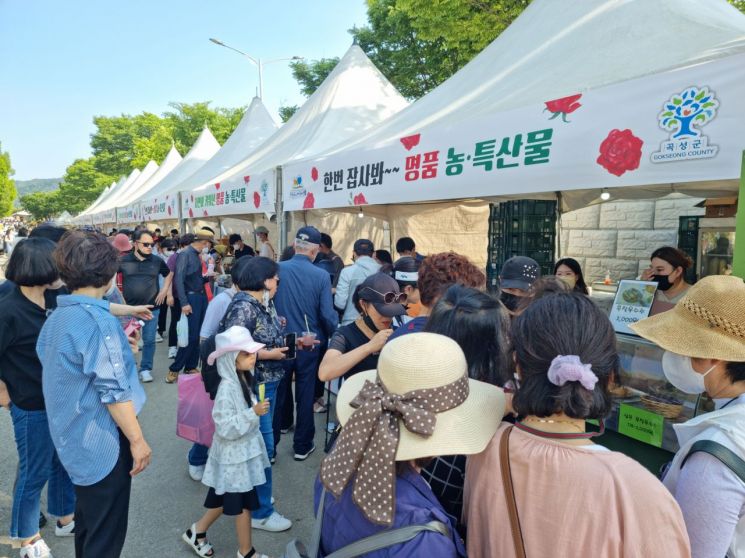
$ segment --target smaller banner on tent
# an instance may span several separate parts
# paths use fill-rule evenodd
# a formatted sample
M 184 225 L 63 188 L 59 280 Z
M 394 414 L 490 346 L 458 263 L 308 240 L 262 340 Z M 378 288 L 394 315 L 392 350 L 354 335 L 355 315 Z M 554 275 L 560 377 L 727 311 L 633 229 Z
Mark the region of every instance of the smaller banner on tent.
M 275 210 L 275 171 L 271 170 L 263 173 L 248 175 L 236 178 L 231 177 L 228 181 L 215 183 L 208 187 L 189 192 L 182 192 L 182 210 L 184 217 L 194 218 L 259 213 L 268 212 L 272 214 Z
M 124 223 L 134 223 L 138 222 L 142 220 L 140 208 L 140 203 L 138 202 L 122 208 L 117 208 L 117 223 L 121 224 Z
M 286 164 L 283 169 L 283 198 L 285 211 L 306 209 L 484 197 L 586 189 L 682 183 L 734 179 L 740 176 L 741 153 L 745 147 L 745 137 L 742 132 L 745 119 L 745 55 L 734 55 L 727 58 L 549 100 L 542 103 L 447 126 L 408 131 L 405 135 L 374 145 L 339 152 L 322 159 Z
M 92 216 L 94 226 L 95 225 L 99 225 L 111 223 L 116 223 L 116 209 L 112 209 L 97 213 Z
M 140 217 L 139 221 L 152 221 L 173 220 L 179 218 L 178 211 L 178 193 L 170 193 L 159 197 L 141 201 L 140 204 Z

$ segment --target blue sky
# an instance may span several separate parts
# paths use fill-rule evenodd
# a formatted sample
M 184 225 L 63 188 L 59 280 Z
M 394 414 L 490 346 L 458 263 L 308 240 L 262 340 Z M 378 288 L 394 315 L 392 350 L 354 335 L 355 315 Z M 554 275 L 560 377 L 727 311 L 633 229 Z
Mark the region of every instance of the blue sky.
M 366 24 L 365 0 L 268 1 L 250 0 L 129 0 L 117 2 L 106 0 L 0 0 L 0 140 L 3 150 L 10 152 L 16 179 L 60 177 L 72 160 L 89 156 L 93 116 L 149 111 L 158 114 L 168 110 L 168 102 L 212 101 L 212 106 L 234 107 L 248 105 L 258 85 L 258 72 L 255 66 L 236 53 L 208 42 L 212 36 L 257 58 L 270 59 L 296 55 L 311 59 L 343 55 L 352 42 L 347 29 Z M 286 62 L 267 65 L 264 71 L 264 102 L 276 119 L 279 105 L 301 104 L 304 100 Z

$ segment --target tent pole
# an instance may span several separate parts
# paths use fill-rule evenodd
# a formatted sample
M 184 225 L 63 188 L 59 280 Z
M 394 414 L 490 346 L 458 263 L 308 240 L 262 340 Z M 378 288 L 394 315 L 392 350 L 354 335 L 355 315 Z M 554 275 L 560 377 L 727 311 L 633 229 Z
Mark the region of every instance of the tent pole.
M 182 214 L 182 193 L 178 191 L 177 196 L 177 200 L 178 208 L 177 206 L 178 222 L 178 227 L 181 235 L 183 235 L 185 231 L 184 229 L 185 225 L 185 221 Z
M 744 279 L 745 279 L 745 149 L 742 153 L 742 158 L 740 182 L 736 220 L 736 233 L 733 263 L 733 274 Z
M 556 256 L 555 260 L 557 261 L 562 258 L 561 231 L 562 233 L 562 205 L 563 201 L 561 191 L 556 191 L 557 204 L 556 217 L 557 223 L 556 232 L 557 230 L 556 239 Z
M 282 166 L 277 166 L 275 170 L 275 214 L 277 219 L 278 231 L 278 250 L 280 255 L 282 253 L 287 245 L 287 215 L 284 210 L 283 204 L 282 171 Z

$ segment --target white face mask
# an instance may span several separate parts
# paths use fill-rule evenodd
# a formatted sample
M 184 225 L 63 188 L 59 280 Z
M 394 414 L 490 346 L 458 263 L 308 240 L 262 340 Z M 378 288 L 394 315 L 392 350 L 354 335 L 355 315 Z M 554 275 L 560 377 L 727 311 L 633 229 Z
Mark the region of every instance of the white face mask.
M 232 248 L 233 246 L 234 251 L 236 251 L 240 250 L 241 246 L 240 244 L 233 244 Z
M 202 254 L 204 255 L 208 255 L 209 253 L 209 247 L 204 247 L 201 251 Z
M 716 364 L 703 373 L 697 373 L 693 367 L 691 357 L 680 355 L 665 350 L 662 360 L 662 366 L 664 375 L 671 384 L 684 393 L 693 394 L 700 394 L 706 391 L 704 379 L 716 366 Z
M 169 257 L 175 253 L 171 250 L 164 250 L 164 255 L 168 256 Z

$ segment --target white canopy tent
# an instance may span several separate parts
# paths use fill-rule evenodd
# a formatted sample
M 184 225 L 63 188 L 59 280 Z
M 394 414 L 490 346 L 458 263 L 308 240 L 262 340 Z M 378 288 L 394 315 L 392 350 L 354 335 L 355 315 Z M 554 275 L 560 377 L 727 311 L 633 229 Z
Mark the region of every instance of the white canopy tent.
M 175 145 L 170 149 L 165 158 L 154 174 L 135 188 L 131 189 L 129 194 L 120 201 L 120 205 L 117 208 L 117 224 L 138 222 L 142 220 L 139 200 L 135 201 L 152 190 L 183 160 Z
M 407 102 L 373 64 L 357 45 L 352 45 L 323 83 L 298 111 L 271 137 L 246 158 L 221 175 L 220 180 L 211 180 L 189 192 L 182 192 L 182 216 L 191 218 L 208 219 L 216 217 L 266 213 L 270 215 L 275 212 L 276 167 L 293 160 L 305 157 L 324 150 L 380 123 L 405 107 Z M 347 223 L 346 228 L 358 229 L 361 225 L 355 218 Z M 369 235 L 383 227 L 371 227 L 368 221 Z M 334 225 L 344 227 L 337 218 Z M 268 224 L 274 237 L 273 223 Z
M 101 192 L 94 202 L 76 216 L 76 222 L 86 222 L 86 224 L 91 224 L 88 222 L 92 211 L 107 197 L 112 190 L 125 181 L 128 177 L 123 176 L 117 181 L 115 181 Z
M 98 225 L 115 221 L 115 210 L 113 209 L 104 212 L 103 209 L 105 204 L 115 196 L 124 191 L 140 176 L 141 172 L 139 169 L 134 169 L 124 180 L 120 180 L 111 190 L 108 195 L 99 202 L 95 208 L 91 208 L 88 212 L 92 219 L 93 224 Z
M 159 165 L 151 159 L 142 170 L 135 180 L 131 182 L 114 194 L 109 196 L 99 207 L 98 211 L 109 212 L 114 211 L 126 201 L 130 196 L 153 176 L 159 168 Z
M 151 221 L 163 218 L 167 220 L 178 220 L 178 187 L 181 182 L 197 171 L 218 152 L 220 146 L 209 129 L 205 126 L 187 155 L 159 183 L 140 199 L 142 220 Z
M 581 207 L 598 199 L 602 189 L 611 189 L 615 197 L 659 197 L 674 191 L 713 197 L 733 194 L 740 172 L 740 154 L 745 145 L 741 131 L 745 109 L 745 16 L 722 0 L 578 0 L 574 2 L 535 0 L 509 28 L 464 68 L 427 95 L 373 129 L 310 158 L 283 166 L 283 197 L 286 210 L 346 207 L 371 204 L 364 212 L 391 220 L 410 211 L 399 204 L 452 200 L 441 207 L 452 207 L 460 199 L 485 200 L 502 198 L 561 197 L 563 210 Z M 700 115 L 687 136 L 673 137 L 683 126 L 673 112 L 695 101 Z M 348 170 L 376 176 L 365 184 L 348 184 Z M 471 237 L 486 241 L 486 221 Z M 670 157 L 664 152 L 672 148 L 683 155 Z M 683 140 L 699 140 L 697 148 Z M 690 99 L 682 97 L 693 87 Z

